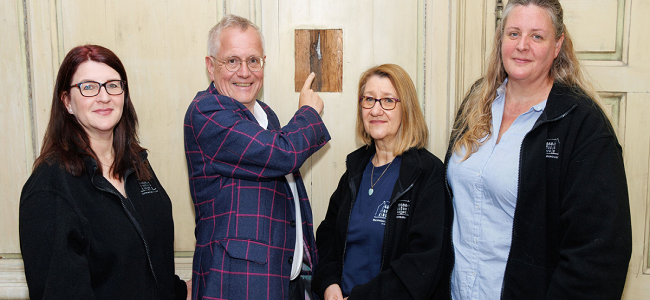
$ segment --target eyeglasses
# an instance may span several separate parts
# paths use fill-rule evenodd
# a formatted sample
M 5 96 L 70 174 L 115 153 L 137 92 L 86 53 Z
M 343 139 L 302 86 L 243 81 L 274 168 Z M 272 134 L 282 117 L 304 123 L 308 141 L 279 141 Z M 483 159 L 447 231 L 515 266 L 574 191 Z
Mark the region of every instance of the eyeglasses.
M 216 61 L 225 66 L 228 71 L 235 72 L 239 70 L 241 66 L 242 62 L 241 58 L 235 56 L 231 56 L 223 60 L 219 60 L 213 57 Z M 245 62 L 251 72 L 255 72 L 260 71 L 264 67 L 265 59 L 258 56 L 252 56 L 247 58 Z
M 391 110 L 395 108 L 397 103 L 402 101 L 398 100 L 400 99 L 392 98 L 376 98 L 366 96 L 360 97 L 359 98 L 362 108 L 367 109 L 372 109 L 375 105 L 376 102 L 379 102 L 381 107 L 385 110 Z
M 124 91 L 124 86 L 126 85 L 126 81 L 122 80 L 111 80 L 101 84 L 94 81 L 86 81 L 76 84 L 70 86 L 70 88 L 74 87 L 78 88 L 82 96 L 87 97 L 92 97 L 98 95 L 102 86 L 105 88 L 106 92 L 110 95 L 121 95 Z

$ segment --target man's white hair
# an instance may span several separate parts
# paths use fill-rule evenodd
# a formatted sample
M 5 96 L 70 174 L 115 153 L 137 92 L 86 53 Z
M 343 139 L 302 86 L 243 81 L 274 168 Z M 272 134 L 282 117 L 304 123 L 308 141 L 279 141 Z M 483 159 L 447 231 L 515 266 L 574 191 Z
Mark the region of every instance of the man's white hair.
M 209 31 L 207 47 L 208 55 L 216 58 L 220 49 L 220 40 L 219 38 L 222 30 L 226 28 L 233 27 L 238 27 L 243 31 L 250 27 L 254 28 L 258 34 L 261 40 L 263 53 L 264 53 L 264 39 L 261 31 L 259 27 L 247 19 L 233 14 L 228 14 L 222 18 L 222 20 Z

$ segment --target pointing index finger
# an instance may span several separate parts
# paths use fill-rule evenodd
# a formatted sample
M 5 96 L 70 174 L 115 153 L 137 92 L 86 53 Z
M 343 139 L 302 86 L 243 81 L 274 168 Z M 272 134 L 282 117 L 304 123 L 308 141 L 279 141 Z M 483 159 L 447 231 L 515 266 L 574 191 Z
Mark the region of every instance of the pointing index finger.
M 315 77 L 315 73 L 313 72 L 311 72 L 305 81 L 304 86 L 303 84 L 302 91 L 304 91 L 310 89 L 312 83 Z

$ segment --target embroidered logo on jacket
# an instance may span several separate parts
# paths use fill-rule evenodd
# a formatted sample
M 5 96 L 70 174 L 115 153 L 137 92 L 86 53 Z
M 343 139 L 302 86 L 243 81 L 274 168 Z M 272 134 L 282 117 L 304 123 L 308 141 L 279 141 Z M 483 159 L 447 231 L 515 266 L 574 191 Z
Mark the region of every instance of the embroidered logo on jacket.
M 555 138 L 556 139 L 547 139 L 546 146 L 546 158 L 550 158 L 559 159 L 559 148 L 560 144 L 559 139 Z
M 397 203 L 397 209 L 396 218 L 399 219 L 406 219 L 409 215 L 410 200 L 399 200 L 399 203 Z
M 383 201 L 377 208 L 375 213 L 373 217 L 373 221 L 376 222 L 381 222 L 382 225 L 385 225 L 389 207 L 389 201 Z
M 151 182 L 147 181 L 143 182 L 139 182 L 141 189 L 140 193 L 143 195 L 154 193 L 156 193 L 158 192 L 157 188 L 152 185 Z

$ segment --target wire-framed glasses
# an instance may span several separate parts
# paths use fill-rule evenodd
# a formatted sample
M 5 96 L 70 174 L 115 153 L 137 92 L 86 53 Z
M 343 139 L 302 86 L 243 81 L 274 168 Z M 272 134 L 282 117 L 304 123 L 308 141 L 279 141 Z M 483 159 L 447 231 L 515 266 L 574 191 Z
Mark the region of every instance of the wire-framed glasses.
M 372 109 L 375 105 L 376 102 L 379 102 L 381 107 L 385 110 L 391 110 L 395 108 L 397 103 L 402 101 L 398 100 L 400 99 L 392 98 L 376 98 L 366 96 L 360 97 L 359 98 L 362 108 L 367 109 Z
M 228 71 L 235 72 L 240 69 L 242 63 L 242 59 L 236 56 L 231 56 L 223 60 L 219 60 L 213 57 L 216 61 L 225 66 Z M 265 59 L 261 57 L 257 56 L 249 56 L 245 61 L 247 66 L 250 71 L 255 72 L 260 71 L 264 67 Z
M 86 81 L 71 85 L 70 88 L 74 87 L 78 88 L 82 96 L 87 97 L 92 97 L 98 95 L 102 86 L 106 91 L 110 95 L 121 95 L 124 91 L 124 86 L 126 85 L 126 81 L 122 80 L 111 80 L 101 84 L 95 81 Z

